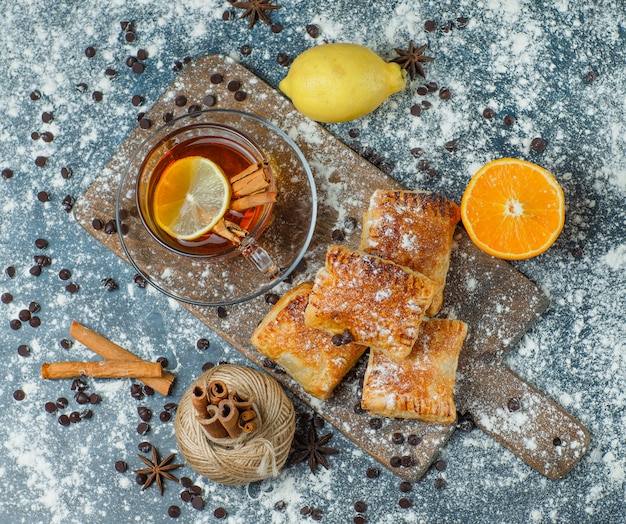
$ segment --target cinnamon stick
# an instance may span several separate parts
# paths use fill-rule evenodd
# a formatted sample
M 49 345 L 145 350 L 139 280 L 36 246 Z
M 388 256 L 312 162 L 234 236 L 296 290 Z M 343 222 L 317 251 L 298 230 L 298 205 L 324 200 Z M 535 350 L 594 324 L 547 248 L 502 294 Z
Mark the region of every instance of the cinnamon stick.
M 218 408 L 218 416 L 219 420 L 228 433 L 231 438 L 238 438 L 242 430 L 238 425 L 239 415 L 239 410 L 234 406 L 232 402 L 227 399 L 220 401 Z
M 219 380 L 214 380 L 208 384 L 207 389 L 210 403 L 217 406 L 220 402 L 228 397 L 228 390 L 227 386 L 223 381 Z
M 202 418 L 207 418 L 208 414 L 207 412 L 208 400 L 206 389 L 200 385 L 196 385 L 192 391 L 192 404 L 198 416 Z
M 41 365 L 41 371 L 43 379 L 62 379 L 86 376 L 100 378 L 137 378 L 144 377 L 157 378 L 162 376 L 163 369 L 160 363 L 155 363 L 143 361 L 115 360 L 104 360 L 93 362 L 80 362 L 76 361 L 45 363 Z
M 242 211 L 251 208 L 277 201 L 277 192 L 268 192 L 257 193 L 239 198 L 232 201 L 231 200 L 230 209 L 237 211 Z
M 200 423 L 205 431 L 214 438 L 224 438 L 229 436 L 229 434 L 219 419 L 217 406 L 212 405 L 208 405 L 206 409 L 208 418 L 203 418 L 196 415 L 196 420 Z
M 107 360 L 123 360 L 142 361 L 142 359 L 134 354 L 109 340 L 103 336 L 91 330 L 77 322 L 73 321 L 70 328 L 70 335 L 76 340 L 84 345 L 89 349 Z M 136 377 L 141 381 L 152 388 L 156 391 L 166 396 L 170 393 L 175 377 L 163 369 L 162 376 L 157 378 L 147 377 Z

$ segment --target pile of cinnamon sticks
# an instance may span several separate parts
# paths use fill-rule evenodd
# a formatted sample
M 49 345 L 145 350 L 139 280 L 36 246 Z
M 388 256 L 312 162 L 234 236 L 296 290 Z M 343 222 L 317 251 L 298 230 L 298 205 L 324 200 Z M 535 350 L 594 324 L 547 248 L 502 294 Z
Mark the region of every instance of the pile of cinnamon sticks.
M 241 394 L 234 390 L 229 391 L 227 385 L 222 380 L 214 380 L 205 387 L 199 384 L 195 385 L 192 391 L 192 403 L 196 413 L 196 418 L 206 432 L 212 437 L 218 439 L 227 437 L 236 439 L 243 433 L 250 434 L 258 428 L 258 417 L 253 408 L 254 397 Z

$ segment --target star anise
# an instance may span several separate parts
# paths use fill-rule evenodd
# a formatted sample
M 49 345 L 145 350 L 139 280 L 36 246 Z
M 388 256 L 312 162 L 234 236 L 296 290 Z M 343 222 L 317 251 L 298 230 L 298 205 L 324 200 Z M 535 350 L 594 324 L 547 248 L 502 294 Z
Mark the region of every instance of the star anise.
M 399 56 L 391 61 L 398 63 L 402 68 L 406 70 L 411 80 L 414 80 L 416 73 L 425 78 L 425 73 L 421 62 L 429 62 L 435 59 L 432 57 L 424 56 L 423 53 L 427 46 L 425 45 L 415 49 L 412 39 L 409 43 L 408 49 L 404 50 L 396 47 L 395 51 L 401 56 Z
M 324 455 L 335 454 L 340 452 L 336 449 L 326 446 L 332 437 L 333 433 L 330 433 L 318 438 L 314 422 L 313 420 L 310 424 L 307 436 L 296 434 L 292 446 L 293 453 L 291 459 L 291 463 L 294 464 L 307 461 L 311 470 L 315 475 L 318 465 L 322 465 L 324 468 L 329 469 L 328 461 Z
M 283 6 L 275 5 L 270 3 L 271 0 L 250 0 L 252 1 L 243 2 L 237 1 L 233 2 L 231 1 L 232 6 L 238 8 L 245 10 L 239 19 L 250 16 L 249 21 L 248 29 L 251 29 L 255 25 L 258 20 L 262 20 L 265 24 L 270 25 L 270 21 L 266 11 L 279 9 Z
M 159 489 L 162 496 L 163 494 L 164 484 L 163 479 L 165 478 L 176 482 L 180 482 L 178 478 L 169 473 L 169 471 L 183 466 L 183 464 L 170 464 L 170 463 L 177 453 L 173 453 L 159 462 L 158 452 L 154 446 L 152 448 L 152 460 L 151 460 L 144 456 L 138 454 L 139 458 L 149 467 L 142 469 L 134 470 L 135 473 L 148 475 L 146 480 L 142 487 L 142 491 L 146 489 L 155 481 Z

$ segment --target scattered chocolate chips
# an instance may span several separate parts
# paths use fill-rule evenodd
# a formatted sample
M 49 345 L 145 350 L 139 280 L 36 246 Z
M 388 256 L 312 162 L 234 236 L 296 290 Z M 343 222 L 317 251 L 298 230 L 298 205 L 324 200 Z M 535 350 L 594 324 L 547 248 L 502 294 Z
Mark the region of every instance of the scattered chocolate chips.
M 171 419 L 171 413 L 167 411 L 163 411 L 159 414 L 159 418 L 161 422 L 169 422 Z
M 360 515 L 356 515 L 353 519 L 354 524 L 365 524 L 366 521 L 364 516 Z
M 410 445 L 415 446 L 420 444 L 421 442 L 421 438 L 415 434 L 410 434 L 407 438 L 407 443 Z
M 215 509 L 213 513 L 216 518 L 221 519 L 225 518 L 227 514 L 226 509 L 222 507 L 219 507 Z
M 131 68 L 132 70 L 135 74 L 142 74 L 145 70 L 145 65 L 138 61 L 134 63 L 133 64 Z
M 62 426 L 67 426 L 70 424 L 70 420 L 68 416 L 65 414 L 63 414 L 59 416 L 58 421 Z
M 33 276 L 40 276 L 42 269 L 41 270 L 41 265 L 37 264 L 38 265 L 33 266 L 29 269 L 29 273 Z
M 40 134 L 37 132 L 32 132 L 31 135 L 31 139 L 34 140 L 39 140 L 40 138 Z
M 404 443 L 405 439 L 405 438 L 403 434 L 399 432 L 395 432 L 394 434 L 393 432 L 391 439 L 394 444 L 399 445 Z
M 144 49 L 139 49 L 137 52 L 137 58 L 142 61 L 147 59 L 148 57 L 148 52 Z
M 218 306 L 217 309 L 217 316 L 222 319 L 227 317 L 227 309 L 223 306 Z
M 588 83 L 593 83 L 597 78 L 597 73 L 594 71 L 590 71 L 586 73 L 585 77 L 585 81 Z
M 17 351 L 19 356 L 25 357 L 30 355 L 30 349 L 27 345 L 23 344 L 22 344 L 18 346 Z
M 141 288 L 145 288 L 147 283 L 146 279 L 141 275 L 136 273 L 133 279 L 133 280 L 136 285 Z
M 402 464 L 401 458 L 397 456 L 393 456 L 390 460 L 390 464 L 393 468 L 397 468 L 401 466 Z
M 136 94 L 135 96 L 134 94 L 131 100 L 132 105 L 137 107 L 138 106 L 142 105 L 144 101 L 144 98 L 140 95 Z
M 516 120 L 515 116 L 511 114 L 507 114 L 504 118 L 503 121 L 506 126 L 511 126 L 515 124 Z
M 43 112 L 41 117 L 43 122 L 46 123 L 50 123 L 53 119 L 53 114 L 49 112 L 45 111 L 47 112 Z
M 457 141 L 452 140 L 445 143 L 444 146 L 447 151 L 452 152 L 456 150 L 458 144 Z
M 230 80 L 227 85 L 227 89 L 232 92 L 235 92 L 239 90 L 241 86 L 241 82 L 237 80 Z
M 53 402 L 50 401 L 45 403 L 44 408 L 47 413 L 52 414 L 56 413 L 57 409 L 57 405 Z
M 41 134 L 41 138 L 44 142 L 49 143 L 53 141 L 54 137 L 53 133 L 46 131 Z
M 278 23 L 272 23 L 270 27 L 271 32 L 275 34 L 278 34 L 282 32 L 284 28 L 282 24 Z
M 65 211 L 69 213 L 73 208 L 75 201 L 75 200 L 71 195 L 67 195 L 63 198 L 62 202 L 62 206 Z
M 317 521 L 322 520 L 323 514 L 322 510 L 318 508 L 314 508 L 311 512 L 311 519 Z
M 458 424 L 458 429 L 465 432 L 469 432 L 475 428 L 475 424 L 472 417 L 470 413 L 465 413 L 461 415 L 460 420 Z
M 56 401 L 56 406 L 60 409 L 64 409 L 69 405 L 69 401 L 64 397 L 59 397 Z
M 469 20 L 468 18 L 464 17 L 460 17 L 456 18 L 456 24 L 458 28 L 462 28 L 466 26 L 468 24 Z
M 434 31 L 436 27 L 436 22 L 432 20 L 429 20 L 424 23 L 424 29 L 425 31 L 430 32 Z
M 79 289 L 79 286 L 75 283 L 68 283 L 65 288 L 67 292 L 71 294 L 75 294 Z
M 39 193 L 38 191 L 37 197 L 40 202 L 45 203 L 49 201 L 50 199 L 50 195 L 45 191 L 40 191 Z
M 367 504 L 363 501 L 356 501 L 354 505 L 354 510 L 358 513 L 364 513 L 367 509 Z
M 61 347 L 65 349 L 71 349 L 72 345 L 72 341 L 64 338 L 60 342 Z M 77 389 L 74 386 L 73 384 L 73 389 Z
M 168 515 L 172 518 L 178 518 L 181 514 L 181 510 L 179 506 L 175 505 L 171 505 L 168 509 Z M 137 483 L 143 484 L 143 482 L 139 482 Z
M 86 57 L 91 58 L 92 58 L 96 55 L 96 51 L 94 47 L 90 46 L 85 49 L 85 53 Z
M 292 61 L 291 57 L 290 56 L 286 54 L 281 52 L 282 53 L 278 53 L 276 59 L 279 65 L 286 67 L 290 65 Z
M 107 234 L 113 234 L 117 232 L 117 225 L 115 220 L 111 219 L 104 225 L 104 232 Z
M 39 167 L 43 167 L 46 165 L 47 161 L 47 157 L 43 156 L 37 156 L 35 160 L 35 165 Z
M 67 269 L 64 268 L 59 271 L 59 278 L 62 280 L 69 280 L 71 277 L 71 271 Z
M 343 230 L 339 229 L 334 229 L 331 234 L 331 236 L 332 240 L 337 241 L 343 241 L 345 238 L 345 234 Z
M 442 87 L 439 92 L 439 95 L 440 99 L 444 100 L 448 100 L 451 99 L 452 95 L 450 91 L 447 87 Z
M 115 290 L 118 289 L 118 285 L 114 279 L 110 277 L 101 280 L 102 285 L 110 292 Z
M 117 75 L 117 71 L 114 69 L 110 68 L 106 68 L 105 71 L 105 76 L 110 77 L 114 77 Z
M 544 151 L 546 147 L 546 142 L 543 138 L 537 137 L 532 140 L 530 146 L 532 150 L 538 153 L 540 153 Z
M 89 396 L 83 391 L 78 391 L 75 395 L 75 400 L 78 404 L 82 405 L 90 403 L 89 402 Z
M 140 452 L 146 453 L 150 452 L 152 448 L 152 444 L 147 441 L 143 441 L 138 444 L 138 448 Z
M 141 386 L 138 384 L 132 384 L 130 388 L 130 393 L 132 397 L 138 400 L 141 400 L 144 396 Z
M 382 419 L 379 417 L 372 417 L 368 422 L 370 428 L 373 429 L 377 430 L 381 428 L 382 428 Z
M 205 338 L 201 338 L 197 340 L 196 345 L 197 349 L 201 350 L 205 350 L 209 348 L 210 346 L 210 341 Z
M 70 422 L 73 423 L 77 423 L 81 421 L 80 413 L 76 411 L 74 411 L 70 413 L 69 418 Z
M 18 319 L 12 319 L 9 324 L 11 329 L 15 330 L 19 330 L 22 326 L 22 324 L 20 320 Z
M 149 129 L 152 125 L 152 124 L 151 120 L 145 117 L 143 117 L 139 120 L 139 124 L 142 130 L 143 129 Z
M 415 104 L 411 106 L 410 111 L 411 115 L 416 116 L 420 116 L 422 111 L 422 107 L 420 105 L 416 104 Z
M 126 462 L 121 460 L 119 460 L 115 462 L 115 468 L 117 472 L 123 473 L 127 471 L 127 467 L 128 467 Z
M 427 95 L 429 91 L 428 92 L 428 88 L 424 85 L 420 86 L 419 86 L 416 91 L 418 95 L 423 96 Z
M 183 95 L 179 95 L 175 97 L 174 101 L 176 106 L 181 107 L 185 106 L 187 103 L 187 97 Z
M 146 406 L 138 406 L 137 411 L 139 416 L 142 421 L 147 422 L 152 418 L 152 411 Z
M 14 173 L 11 169 L 7 168 L 6 168 L 2 170 L 2 177 L 6 179 L 9 179 L 13 177 Z
M 150 430 L 150 425 L 145 422 L 141 422 L 137 427 L 137 433 L 141 434 L 139 435 L 144 435 L 148 433 Z
M 204 105 L 211 107 L 215 105 L 217 100 L 216 101 L 216 97 L 213 95 L 206 95 L 203 100 Z
M 29 321 L 29 325 L 34 328 L 36 328 L 40 326 L 41 324 L 41 319 L 37 316 L 32 316 Z
M 132 31 L 128 31 L 124 36 L 126 41 L 129 43 L 131 43 L 135 41 L 136 39 L 136 34 Z
M 555 437 L 552 442 L 555 447 L 557 447 L 562 445 L 562 442 L 560 438 L 559 437 Z
M 154 389 L 151 387 L 147 385 L 144 385 L 142 388 L 142 392 L 147 396 L 152 396 L 154 393 Z M 163 367 L 167 367 L 167 366 L 160 362 L 162 366 Z M 167 359 L 165 359 L 166 363 L 167 365 Z M 159 359 L 157 359 L 157 362 L 159 362 Z
M 32 101 L 36 101 L 41 99 L 42 95 L 40 91 L 38 90 L 33 90 L 30 94 L 29 96 Z
M 83 419 L 90 419 L 93 417 L 93 413 L 91 409 L 86 409 L 80 413 L 80 418 Z
M 421 103 L 422 108 L 426 110 L 431 108 L 432 107 L 432 103 L 426 100 L 423 100 Z
M 205 502 L 203 498 L 199 496 L 196 496 L 191 499 L 191 504 L 193 508 L 199 510 L 203 508 L 205 504 Z
M 223 82 L 223 76 L 219 73 L 212 73 L 210 77 L 210 82 L 213 84 L 218 84 L 222 82 Z
M 101 401 L 102 400 L 99 394 L 97 393 L 91 393 L 93 394 L 89 395 L 89 404 L 94 405 L 99 404 Z
M 245 100 L 247 96 L 247 94 L 246 92 L 241 90 L 237 90 L 234 94 L 234 97 L 236 101 L 240 101 L 240 102 Z
M 317 38 L 319 35 L 320 31 L 318 26 L 314 24 L 307 24 L 305 28 L 308 35 L 312 38 Z
M 399 488 L 401 492 L 405 493 L 411 491 L 412 487 L 411 483 L 407 481 L 404 481 L 400 483 Z
M 1 302 L 5 304 L 9 304 L 13 300 L 13 296 L 9 293 L 3 293 L 0 298 Z
M 40 305 L 36 302 L 32 301 L 29 304 L 29 308 L 28 308 L 31 313 L 36 313 L 40 311 L 41 309 Z
M 61 175 L 63 179 L 68 179 L 70 178 L 72 174 L 72 170 L 70 168 L 66 167 L 62 167 L 61 170 Z
M 492 363 L 495 359 L 495 355 L 493 352 L 489 351 L 485 351 L 480 355 L 480 360 L 485 363 L 488 364 Z
M 447 465 L 445 461 L 441 459 L 439 459 L 433 463 L 433 468 L 437 471 L 442 472 L 446 470 L 447 469 Z
M 584 255 L 582 248 L 577 246 L 570 249 L 570 252 L 572 256 L 576 259 L 581 259 Z

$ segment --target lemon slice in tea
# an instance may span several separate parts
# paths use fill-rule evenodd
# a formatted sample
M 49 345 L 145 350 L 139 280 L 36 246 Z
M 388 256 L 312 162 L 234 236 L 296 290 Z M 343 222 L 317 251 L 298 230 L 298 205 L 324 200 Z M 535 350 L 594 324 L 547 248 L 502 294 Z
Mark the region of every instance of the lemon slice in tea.
M 153 217 L 158 226 L 169 235 L 181 240 L 194 240 L 209 232 L 225 214 L 229 206 L 231 191 L 229 180 L 219 166 L 209 159 L 198 156 L 190 156 L 175 161 L 164 170 L 154 189 L 153 202 Z

